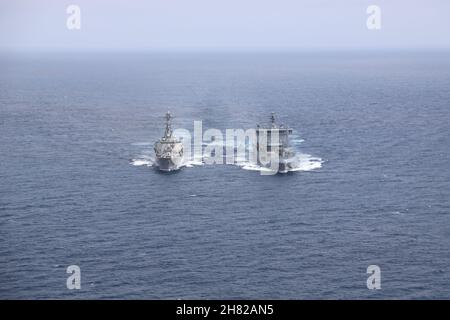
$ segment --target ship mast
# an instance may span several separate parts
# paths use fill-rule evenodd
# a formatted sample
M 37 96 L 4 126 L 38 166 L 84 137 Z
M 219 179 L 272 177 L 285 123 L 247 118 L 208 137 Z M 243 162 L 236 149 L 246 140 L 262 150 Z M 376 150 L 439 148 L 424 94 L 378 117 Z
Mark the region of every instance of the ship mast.
M 166 117 L 166 122 L 165 135 L 163 135 L 167 138 L 170 138 L 172 135 L 171 121 L 172 117 L 170 113 L 170 111 L 169 110 L 166 114 L 165 119 Z
M 271 124 L 272 128 L 276 128 L 275 119 L 275 112 L 271 112 Z

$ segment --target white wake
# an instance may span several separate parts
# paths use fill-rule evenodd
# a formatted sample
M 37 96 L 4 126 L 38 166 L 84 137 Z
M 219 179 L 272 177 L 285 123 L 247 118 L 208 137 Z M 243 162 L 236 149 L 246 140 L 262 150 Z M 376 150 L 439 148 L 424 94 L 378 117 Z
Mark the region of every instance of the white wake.
M 324 161 L 320 157 L 316 157 L 305 153 L 302 153 L 297 150 L 297 152 L 292 163 L 292 167 L 287 171 L 292 172 L 311 171 L 321 168 Z M 152 150 L 147 149 L 142 151 L 142 154 L 130 160 L 130 164 L 134 166 L 144 166 L 151 167 L 155 166 L 155 161 Z M 256 163 L 249 162 L 245 157 L 237 158 L 234 165 L 246 170 L 253 171 L 268 172 L 272 169 L 257 165 Z M 184 159 L 180 167 L 184 167 L 191 168 L 195 166 L 200 166 L 205 165 L 205 159 L 211 158 L 211 155 L 204 155 L 201 161 Z M 290 141 L 294 145 L 300 144 L 305 140 L 297 138 Z M 134 143 L 133 146 L 145 146 L 150 145 L 149 143 Z M 205 145 L 215 145 L 216 141 Z M 247 151 L 249 146 L 246 146 Z
M 309 171 L 321 168 L 323 163 L 323 161 L 321 158 L 312 156 L 308 154 L 300 153 L 296 155 L 292 163 L 292 167 L 288 170 L 289 172 L 304 171 Z M 263 167 L 251 162 L 239 162 L 235 164 L 245 170 L 265 172 L 269 172 L 272 170 L 269 168 Z

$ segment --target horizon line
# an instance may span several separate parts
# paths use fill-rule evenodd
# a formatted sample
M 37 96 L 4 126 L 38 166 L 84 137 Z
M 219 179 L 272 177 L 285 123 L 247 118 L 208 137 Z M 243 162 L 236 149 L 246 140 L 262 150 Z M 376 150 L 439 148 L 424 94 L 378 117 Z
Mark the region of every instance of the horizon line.
M 141 53 L 145 54 L 160 53 L 241 53 L 331 53 L 368 52 L 428 52 L 446 52 L 450 51 L 450 47 L 433 47 L 429 48 L 417 47 L 395 47 L 373 48 L 366 47 L 344 48 L 146 48 L 142 49 L 134 48 L 85 48 L 81 49 L 75 48 L 22 48 L 0 47 L 0 53 L 20 54 L 27 53 L 47 53 L 45 54 L 58 53 Z

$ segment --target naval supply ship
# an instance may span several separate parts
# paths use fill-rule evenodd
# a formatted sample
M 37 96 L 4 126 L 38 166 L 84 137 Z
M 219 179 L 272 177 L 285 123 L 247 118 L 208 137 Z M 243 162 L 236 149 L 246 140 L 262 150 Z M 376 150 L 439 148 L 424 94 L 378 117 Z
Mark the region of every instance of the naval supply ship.
M 288 127 L 276 123 L 275 114 L 276 113 L 272 112 L 269 125 L 263 126 L 257 125 L 256 133 L 257 141 L 256 145 L 257 157 L 257 161 L 258 165 L 268 168 L 275 168 L 277 165 L 271 166 L 271 162 L 267 161 L 261 162 L 261 158 L 263 158 L 266 153 L 269 159 L 276 159 L 277 156 L 273 157 L 278 150 L 278 173 L 286 173 L 294 167 L 295 153 L 291 148 L 289 142 L 289 137 L 292 133 L 292 129 Z M 274 141 L 272 141 L 272 136 L 276 137 L 277 133 L 279 138 Z
M 156 164 L 160 171 L 172 171 L 180 169 L 181 165 L 183 161 L 183 145 L 180 140 L 173 136 L 171 125 L 171 121 L 172 117 L 169 111 L 166 114 L 166 126 L 164 136 L 154 144 L 154 149 L 156 157 Z

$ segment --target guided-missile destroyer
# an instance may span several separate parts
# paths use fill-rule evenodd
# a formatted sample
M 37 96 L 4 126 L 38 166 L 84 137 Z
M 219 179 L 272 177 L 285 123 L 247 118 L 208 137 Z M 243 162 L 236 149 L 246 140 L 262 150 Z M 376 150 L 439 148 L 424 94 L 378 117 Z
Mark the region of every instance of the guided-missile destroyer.
M 156 164 L 160 171 L 172 171 L 180 169 L 180 167 L 183 161 L 183 145 L 180 140 L 173 136 L 172 132 L 171 123 L 172 116 L 171 116 L 170 112 L 166 112 L 166 126 L 164 136 L 154 144 L 154 149 L 156 157 Z
M 257 161 L 260 166 L 278 170 L 279 173 L 285 173 L 292 169 L 295 158 L 295 152 L 290 148 L 289 141 L 289 137 L 292 133 L 292 128 L 277 124 L 275 118 L 275 113 L 272 112 L 269 126 L 263 126 L 257 125 L 256 133 L 257 139 L 256 149 L 257 153 Z M 271 165 L 270 161 L 274 162 Z M 278 158 L 276 155 L 278 152 Z

